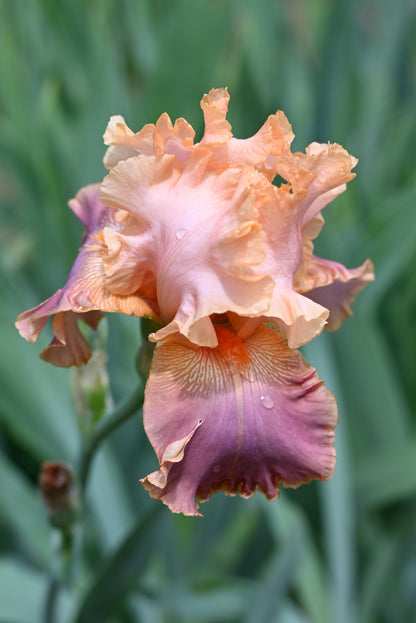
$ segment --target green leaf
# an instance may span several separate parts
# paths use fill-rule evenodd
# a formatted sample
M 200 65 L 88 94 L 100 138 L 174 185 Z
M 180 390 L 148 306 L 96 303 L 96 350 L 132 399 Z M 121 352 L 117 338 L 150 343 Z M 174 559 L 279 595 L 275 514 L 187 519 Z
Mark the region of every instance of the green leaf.
M 263 502 L 264 510 L 269 521 L 270 527 L 276 539 L 276 548 L 280 548 L 282 539 L 291 539 L 302 542 L 302 551 L 298 567 L 294 575 L 293 582 L 299 592 L 299 600 L 313 622 L 318 623 L 332 623 L 330 595 L 328 588 L 328 579 L 325 573 L 323 560 L 320 559 L 314 540 L 305 515 L 300 508 L 289 502 L 286 496 L 281 494 L 280 499 L 274 503 Z
M 336 431 L 336 439 L 337 461 L 335 474 L 331 480 L 320 487 L 323 518 L 323 528 L 333 595 L 333 617 L 340 623 L 348 623 L 356 618 L 355 611 L 355 594 L 354 577 L 355 573 L 354 542 L 355 518 L 350 466 L 348 430 L 346 426 L 343 395 L 339 382 L 340 377 L 337 373 L 337 364 L 331 342 L 331 337 L 327 334 L 322 334 L 319 338 L 305 348 L 309 360 L 317 367 L 320 377 L 325 379 L 325 383 L 334 394 L 337 400 L 339 411 L 341 415 Z
M 0 506 L 0 517 L 16 537 L 20 545 L 27 555 L 39 564 L 46 565 L 48 561 L 50 552 L 50 530 L 41 501 L 40 496 L 34 486 L 28 482 L 15 466 L 4 456 L 0 453 L 0 476 L 2 500 Z
M 408 438 L 411 412 L 401 385 L 401 381 L 382 332 L 376 320 L 366 322 L 358 314 L 337 335 L 330 338 L 336 345 L 339 376 L 343 384 L 346 405 L 340 411 L 340 417 L 346 419 L 350 434 L 355 440 L 357 451 L 368 453 L 369 448 L 388 448 L 393 444 L 400 444 Z M 318 368 L 326 381 L 327 377 L 322 368 Z
M 91 586 L 84 597 L 74 623 L 90 623 L 94 621 L 104 621 L 114 609 L 137 580 L 139 576 L 145 569 L 148 561 L 158 544 L 162 528 L 161 523 L 161 506 L 155 504 L 150 511 L 140 517 L 133 529 L 120 546 L 107 559 L 101 569 L 96 574 Z
M 260 584 L 256 592 L 256 599 L 248 602 L 244 623 L 269 623 L 292 586 L 300 565 L 305 545 L 305 534 L 301 520 L 281 498 L 275 502 L 265 502 L 265 513 L 277 541 L 276 545 L 260 577 Z
M 2 391 L 0 395 L 0 416 L 1 420 L 18 445 L 34 456 L 36 460 L 57 459 L 70 460 L 75 452 L 78 440 L 78 433 L 69 392 L 69 375 L 67 370 L 58 369 L 38 359 L 40 349 L 24 341 L 12 324 L 17 314 L 16 305 L 2 304 L 0 308 L 0 339 L 5 356 L 0 357 L 0 377 L 2 381 Z
M 355 484 L 360 508 L 371 509 L 405 500 L 416 495 L 416 441 L 410 440 L 404 443 L 396 445 L 377 453 L 370 453 L 359 461 L 355 470 Z
M 90 482 L 88 488 L 87 499 L 94 515 L 96 530 L 105 549 L 110 549 L 119 545 L 126 533 L 134 523 L 137 513 L 134 509 L 126 488 L 126 484 L 121 471 L 118 457 L 111 444 L 107 443 L 97 452 L 92 469 Z
M 31 623 L 43 620 L 43 611 L 47 588 L 48 579 L 46 575 L 16 560 L 11 558 L 0 560 L 0 621 L 6 623 Z M 56 623 L 68 623 L 72 617 L 75 600 L 67 593 L 61 592 L 58 598 Z
M 394 565 L 399 560 L 402 546 L 401 540 L 398 535 L 387 538 L 383 538 L 379 535 L 377 546 L 373 548 L 368 558 L 364 575 L 361 587 L 361 603 L 360 612 L 362 617 L 362 621 L 371 621 L 376 619 L 377 614 L 380 610 L 380 605 L 384 600 L 394 569 Z
M 221 623 L 235 619 L 244 615 L 248 602 L 252 601 L 256 592 L 257 585 L 246 581 L 228 580 L 222 582 L 221 588 L 217 587 L 204 590 L 186 588 L 182 586 L 162 586 L 154 597 L 155 601 L 162 606 L 167 614 L 177 617 L 180 621 L 189 622 L 197 621 L 203 623 Z

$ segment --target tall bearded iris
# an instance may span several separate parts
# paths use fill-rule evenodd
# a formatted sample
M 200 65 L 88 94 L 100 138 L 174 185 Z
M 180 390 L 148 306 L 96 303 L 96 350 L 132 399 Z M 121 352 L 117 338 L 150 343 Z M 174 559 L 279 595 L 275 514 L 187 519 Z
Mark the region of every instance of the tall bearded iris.
M 54 338 L 40 356 L 60 367 L 86 363 L 91 352 L 77 326 L 80 319 L 95 327 L 103 311 L 155 318 L 162 327 L 148 338 L 157 344 L 145 392 L 144 424 L 161 466 L 141 481 L 152 497 L 163 500 L 175 513 L 198 514 L 195 498 L 204 501 L 216 490 L 249 497 L 257 487 L 270 499 L 277 496 L 279 484 L 296 487 L 313 479 L 330 479 L 335 466 L 334 435 L 337 413 L 335 399 L 296 348 L 310 341 L 324 329 L 336 330 L 350 313 L 350 305 L 358 292 L 374 277 L 370 260 L 352 271 L 340 264 L 318 258 L 313 252 L 313 241 L 323 227 L 322 209 L 345 189 L 357 161 L 339 145 L 312 143 L 304 153 L 291 153 L 290 146 L 294 134 L 283 112 L 273 114 L 253 137 L 243 140 L 233 138 L 226 116 L 229 97 L 225 89 L 215 89 L 202 99 L 206 130 L 201 142 L 194 144 L 194 129 L 182 118 L 173 124 L 166 113 L 135 135 L 120 116 L 112 117 L 104 136 L 108 149 L 103 162 L 111 170 L 101 183 L 83 189 L 69 205 L 86 229 L 85 240 L 64 288 L 37 307 L 20 315 L 16 324 L 22 336 L 34 343 L 51 315 Z M 288 182 L 278 187 L 271 182 L 277 174 Z

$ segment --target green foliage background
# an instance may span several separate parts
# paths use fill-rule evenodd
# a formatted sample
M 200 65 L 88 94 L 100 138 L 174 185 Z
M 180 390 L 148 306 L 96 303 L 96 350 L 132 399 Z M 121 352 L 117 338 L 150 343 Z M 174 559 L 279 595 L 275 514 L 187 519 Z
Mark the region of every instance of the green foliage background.
M 37 358 L 51 337 L 46 335 L 33 347 L 20 338 L 12 325 L 17 314 L 45 299 L 64 284 L 79 245 L 82 228 L 65 205 L 80 187 L 104 177 L 102 135 L 111 114 L 122 114 L 136 131 L 166 110 L 173 119 L 183 116 L 201 133 L 202 118 L 198 100 L 213 86 L 228 86 L 231 96 L 230 117 L 236 137 L 250 136 L 276 109 L 284 109 L 296 133 L 295 148 L 303 150 L 311 140 L 339 142 L 358 158 L 357 177 L 339 199 L 325 211 L 326 224 L 318 244 L 318 254 L 353 267 L 372 257 L 378 279 L 359 296 L 354 315 L 336 335 L 323 334 L 304 350 L 336 396 L 340 413 L 336 444 L 338 457 L 336 474 L 331 482 L 283 492 L 280 500 L 268 503 L 258 494 L 248 501 L 216 495 L 202 507 L 203 519 L 174 516 L 161 504 L 150 499 L 137 480 L 156 468 L 156 460 L 136 417 L 123 425 L 99 450 L 88 487 L 84 529 L 84 550 L 73 582 L 66 582 L 58 594 L 55 622 L 165 623 L 407 623 L 416 621 L 416 328 L 416 289 L 416 4 L 410 0 L 0 0 L 0 347 L 0 623 L 31 623 L 43 620 L 57 535 L 50 529 L 37 492 L 37 476 L 42 460 L 61 459 L 76 465 L 81 443 L 73 393 L 80 381 L 74 372 L 54 368 Z M 116 403 L 135 386 L 134 358 L 141 338 L 137 319 L 113 316 L 107 319 L 111 393 Z

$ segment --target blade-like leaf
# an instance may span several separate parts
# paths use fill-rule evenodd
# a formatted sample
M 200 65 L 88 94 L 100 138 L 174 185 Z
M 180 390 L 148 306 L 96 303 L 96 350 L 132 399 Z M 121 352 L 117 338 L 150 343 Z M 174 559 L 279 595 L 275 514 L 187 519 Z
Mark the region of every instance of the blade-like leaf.
M 90 623 L 94 621 L 105 621 L 127 592 L 137 581 L 140 575 L 146 568 L 146 564 L 157 546 L 162 529 L 161 514 L 161 507 L 155 504 L 150 511 L 139 519 L 133 529 L 121 545 L 105 562 L 94 578 L 91 586 L 82 601 L 75 623 Z

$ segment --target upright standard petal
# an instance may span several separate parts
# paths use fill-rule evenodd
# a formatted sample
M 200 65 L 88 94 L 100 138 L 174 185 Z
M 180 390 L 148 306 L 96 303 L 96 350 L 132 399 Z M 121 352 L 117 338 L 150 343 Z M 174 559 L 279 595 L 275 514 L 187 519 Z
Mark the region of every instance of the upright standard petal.
M 259 265 L 257 270 L 272 276 L 275 286 L 268 308 L 264 315 L 268 322 L 273 323 L 282 335 L 288 342 L 289 347 L 296 348 L 308 342 L 321 332 L 326 322 L 329 313 L 326 308 L 302 295 L 294 287 L 294 280 L 303 256 L 303 244 L 302 231 L 300 226 L 302 201 L 305 195 L 305 191 L 293 192 L 289 186 L 285 185 L 278 188 L 272 186 L 273 193 L 268 202 L 263 206 L 259 217 L 265 236 L 265 242 L 266 252 L 264 261 Z
M 258 220 L 258 214 L 267 197 L 259 186 L 257 176 L 267 183 L 261 175 L 235 167 L 217 171 L 212 153 L 200 146 L 184 164 L 173 156 L 151 157 L 138 156 L 119 163 L 105 179 L 102 185 L 101 199 L 104 203 L 129 215 L 119 232 L 104 230 L 103 234 L 108 251 L 105 266 L 107 282 L 110 288 L 120 287 L 127 292 L 134 290 L 144 280 L 156 293 L 162 320 L 167 325 L 151 338 L 160 340 L 170 334 L 179 332 L 198 345 L 217 346 L 217 338 L 210 318 L 211 314 L 231 311 L 242 315 L 255 316 L 267 311 L 274 285 L 272 276 L 252 269 L 263 261 L 265 255 L 262 228 Z
M 322 223 L 321 210 L 340 193 L 354 176 L 351 172 L 357 161 L 338 145 L 312 143 L 304 153 L 291 154 L 290 145 L 294 135 L 290 125 L 281 110 L 271 116 L 254 136 L 243 140 L 234 138 L 227 117 L 229 97 L 227 89 L 212 89 L 201 101 L 205 122 L 205 131 L 201 142 L 194 146 L 192 129 L 180 118 L 173 126 L 168 115 L 162 115 L 156 124 L 135 135 L 126 127 L 122 118 L 112 118 L 105 139 L 114 146 L 136 148 L 120 161 L 104 181 L 101 198 L 103 202 L 129 215 L 118 218 L 124 225 L 117 231 L 110 229 L 103 234 L 109 253 L 104 261 L 107 283 L 116 292 L 133 292 L 138 286 L 151 297 L 157 297 L 165 326 L 151 339 L 159 340 L 178 331 L 199 346 L 215 346 L 217 342 L 210 315 L 231 312 L 250 318 L 265 318 L 274 325 L 292 348 L 305 344 L 321 332 L 328 321 L 330 310 L 324 306 L 325 294 L 306 296 L 308 290 L 296 287 L 299 275 L 310 258 L 313 248 L 311 243 L 305 254 L 305 239 L 317 234 Z M 270 183 L 277 173 L 290 183 L 277 187 Z
M 269 327 L 262 325 L 243 342 L 228 324 L 216 326 L 218 338 L 218 348 L 202 348 L 170 338 L 157 346 L 145 394 L 144 417 L 145 429 L 160 461 L 160 469 L 147 476 L 142 482 L 152 497 L 162 500 L 173 511 L 190 515 L 199 514 L 195 498 L 205 502 L 213 492 L 221 489 L 231 495 L 251 496 L 257 487 L 270 499 L 279 496 L 279 484 L 290 487 L 297 487 L 314 479 L 326 480 L 332 476 L 335 464 L 334 437 L 333 429 L 337 421 L 337 410 L 334 398 L 319 379 L 314 369 L 308 365 L 299 352 L 290 350 L 284 341 Z
M 294 136 L 290 125 L 281 110 L 270 117 L 255 136 L 242 140 L 233 138 L 230 125 L 226 119 L 229 97 L 226 89 L 213 89 L 201 102 L 205 119 L 205 133 L 201 143 L 211 148 L 216 165 L 252 167 L 261 172 L 270 182 L 277 173 L 291 183 L 277 188 L 269 184 L 267 200 L 259 211 L 257 222 L 262 229 L 265 248 L 264 261 L 253 271 L 258 274 L 269 274 L 274 283 L 274 290 L 264 317 L 274 324 L 291 348 L 295 348 L 309 341 L 319 334 L 329 321 L 330 310 L 325 307 L 326 296 L 306 296 L 306 291 L 296 287 L 296 279 L 305 260 L 305 237 L 317 235 L 322 224 L 321 210 L 346 188 L 346 182 L 355 177 L 351 170 L 358 161 L 339 145 L 311 143 L 305 153 L 291 153 L 290 144 Z M 335 317 L 332 312 L 331 327 Z

